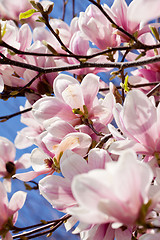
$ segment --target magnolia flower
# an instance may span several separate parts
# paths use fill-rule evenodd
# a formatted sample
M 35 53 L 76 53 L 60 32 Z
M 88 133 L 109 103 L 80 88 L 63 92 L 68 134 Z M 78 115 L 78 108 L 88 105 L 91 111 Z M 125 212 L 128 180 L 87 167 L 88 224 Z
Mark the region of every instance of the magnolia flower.
M 111 162 L 106 164 L 106 169 L 97 169 L 87 172 L 89 173 L 82 174 L 75 176 L 72 182 L 72 193 L 77 202 L 79 206 L 68 209 L 67 213 L 68 212 L 79 220 L 86 223 L 91 224 L 102 224 L 111 222 L 113 227 L 118 228 L 123 225 L 130 227 L 134 226 L 134 225 L 139 218 L 141 218 L 140 214 L 142 206 L 148 203 L 149 199 L 148 195 L 150 186 L 153 176 L 152 170 L 150 168 L 146 163 L 142 163 L 138 161 L 135 153 L 131 150 L 126 150 L 119 158 L 118 162 Z
M 154 102 L 150 99 L 142 92 L 138 90 L 131 90 L 127 95 L 123 107 L 119 104 L 116 104 L 115 108 L 113 111 L 115 120 L 121 132 L 128 138 L 124 138 L 115 142 L 110 146 L 109 151 L 112 153 L 118 154 L 122 151 L 126 150 L 128 147 L 133 148 L 136 152 L 140 154 L 144 154 L 150 156 L 158 156 L 160 151 L 160 128 L 159 124 L 160 124 L 159 120 L 160 112 L 160 105 L 157 107 L 155 107 Z M 116 132 L 110 128 L 113 135 L 116 139 Z
M 55 80 L 53 86 L 55 97 L 45 97 L 37 101 L 33 106 L 33 113 L 37 120 L 42 123 L 46 120 L 51 118 L 58 117 L 63 120 L 68 122 L 74 126 L 83 123 L 83 121 L 97 121 L 103 124 L 108 124 L 112 119 L 112 110 L 114 103 L 114 97 L 112 93 L 108 93 L 104 99 L 98 100 L 97 96 L 99 88 L 99 77 L 95 75 L 90 73 L 85 76 L 81 84 L 74 78 L 68 75 L 60 74 Z
M 14 144 L 7 139 L 3 137 L 0 137 L 0 177 L 3 177 L 4 180 L 3 181 L 6 188 L 9 193 L 11 190 L 11 179 L 14 174 L 15 174 L 17 169 L 25 168 L 29 168 L 30 166 L 30 154 L 23 154 L 19 160 L 15 161 L 14 162 L 15 158 L 16 150 Z
M 89 152 L 88 157 L 88 162 L 83 158 L 79 155 L 69 150 L 66 150 L 62 156 L 60 163 L 61 172 L 63 176 L 63 177 L 54 175 L 43 178 L 39 183 L 39 188 L 41 193 L 52 205 L 54 207 L 59 210 L 66 212 L 66 209 L 72 207 L 72 206 L 77 204 L 77 203 L 71 191 L 71 184 L 74 177 L 79 174 L 88 172 L 90 170 L 99 168 L 103 169 L 105 165 L 106 162 L 110 162 L 111 160 L 110 156 L 109 156 L 105 150 L 101 149 L 94 149 Z
M 117 39 L 118 39 L 117 35 L 114 34 L 114 30 L 115 30 L 111 25 L 107 18 L 101 12 L 97 7 L 93 5 L 89 5 L 85 12 L 81 12 L 79 17 L 78 24 L 79 22 L 79 27 L 81 31 L 85 36 L 88 40 L 92 41 L 97 47 L 101 49 L 105 49 L 108 47 L 113 47 L 117 46 L 118 42 Z M 107 5 L 107 10 L 112 14 Z
M 66 134 L 66 136 L 61 139 L 58 139 L 58 136 L 54 137 L 50 134 L 43 134 L 44 136 L 44 140 L 42 136 L 42 141 L 40 145 L 41 148 L 37 148 L 32 151 L 31 156 L 31 165 L 34 171 L 23 173 L 16 174 L 13 176 L 23 181 L 29 181 L 38 176 L 44 174 L 53 174 L 55 171 L 60 172 L 61 170 L 60 166 L 61 160 L 62 157 L 65 151 L 65 150 L 69 149 L 78 154 L 82 156 L 85 156 L 91 144 L 91 140 L 90 136 L 84 133 L 80 133 L 75 131 L 70 133 Z M 62 125 L 62 129 L 64 127 L 66 131 L 71 129 L 68 128 L 74 128 L 71 126 L 67 126 L 67 127 Z M 61 130 L 59 130 L 59 134 L 61 135 L 62 134 Z M 58 134 L 58 130 L 54 129 Z M 59 125 L 59 120 L 58 123 Z M 60 124 L 62 123 L 61 121 Z M 53 131 L 53 126 L 52 129 Z
M 18 210 L 22 208 L 24 204 L 26 197 L 27 194 L 25 192 L 19 191 L 15 193 L 14 194 L 10 200 L 10 202 L 8 202 L 7 194 L 4 187 L 2 183 L 0 181 L 0 214 L 0 235 L 1 235 L 3 240 L 11 240 L 12 238 L 11 234 L 10 234 L 9 230 L 12 230 L 15 223 L 16 223 L 18 215 Z

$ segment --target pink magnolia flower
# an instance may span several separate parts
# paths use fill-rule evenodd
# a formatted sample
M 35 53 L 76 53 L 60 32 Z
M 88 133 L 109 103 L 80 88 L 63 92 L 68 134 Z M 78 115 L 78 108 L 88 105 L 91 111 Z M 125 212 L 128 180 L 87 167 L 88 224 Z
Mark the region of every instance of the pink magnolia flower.
M 148 10 L 154 19 L 154 9 L 152 13 L 152 11 L 150 11 L 150 7 L 144 14 L 144 8 L 147 9 L 146 6 L 148 4 L 144 4 L 141 2 L 148 2 L 150 1 L 137 0 L 133 0 L 128 6 L 125 0 L 114 0 L 111 10 L 113 15 L 113 18 L 111 15 L 111 18 L 115 21 L 117 25 L 121 27 L 125 30 L 131 34 L 133 34 L 137 33 L 137 35 L 138 37 L 147 32 L 150 32 L 149 24 L 148 26 L 146 23 L 149 19 L 150 21 L 148 12 Z M 123 42 L 129 39 L 128 38 L 128 37 L 124 34 L 119 31 L 118 32 L 118 33 L 121 37 L 121 39 Z M 104 10 L 106 7 L 106 10 L 110 16 L 110 12 L 108 11 L 107 10 L 106 5 L 104 5 Z M 145 15 L 148 16 L 148 19 L 144 17 Z M 154 24 L 151 26 L 155 26 L 158 24 Z M 137 11 L 139 15 L 137 18 Z M 142 13 L 143 10 L 143 15 Z
M 94 169 L 105 169 L 105 164 L 112 161 L 106 151 L 102 149 L 92 149 L 88 155 L 88 162 L 78 155 L 74 153 L 69 150 L 65 151 L 62 157 L 60 164 L 63 177 L 57 176 L 51 175 L 53 176 L 48 176 L 39 181 L 39 185 L 40 191 L 43 196 L 51 203 L 53 207 L 61 211 L 66 212 L 74 206 L 77 206 L 77 202 L 72 193 L 71 188 L 71 184 L 75 177 L 79 174 L 83 176 L 83 173 L 86 173 Z M 131 233 L 127 230 L 123 232 L 119 229 L 115 231 L 110 224 L 87 224 L 81 221 L 77 227 L 72 233 L 80 233 L 81 239 L 91 239 L 95 240 L 99 239 L 103 240 L 104 239 L 112 239 L 116 236 L 120 235 L 122 240 L 126 237 L 125 239 L 128 240 L 131 238 Z M 67 230 L 71 229 L 74 224 L 80 219 L 72 217 L 66 222 L 65 226 Z
M 88 158 L 88 162 L 83 158 L 79 155 L 69 150 L 66 150 L 63 155 L 60 162 L 60 166 L 63 177 L 54 175 L 46 177 L 39 181 L 39 186 L 41 194 L 52 204 L 52 206 L 59 210 L 66 212 L 66 208 L 67 209 L 77 204 L 77 203 L 71 191 L 71 184 L 74 177 L 79 174 L 88 172 L 90 170 L 98 168 L 102 168 L 102 170 L 105 166 L 105 163 L 111 161 L 111 159 L 105 150 L 101 149 L 94 149 L 89 151 Z
M 14 144 L 7 139 L 3 137 L 0 137 L 0 167 L 1 165 L 0 172 L 0 177 L 3 177 L 4 179 L 3 181 L 6 188 L 9 193 L 11 190 L 11 179 L 12 177 L 15 173 L 17 169 L 25 168 L 29 168 L 30 166 L 30 154 L 23 154 L 19 160 L 15 161 L 15 156 L 16 152 Z
M 13 176 L 23 181 L 29 181 L 38 176 L 44 174 L 49 173 L 47 174 L 52 174 L 56 171 L 59 172 L 61 171 L 60 164 L 62 156 L 66 149 L 69 149 L 73 151 L 81 156 L 85 156 L 91 144 L 92 140 L 90 136 L 84 133 L 77 132 L 72 126 L 58 119 L 58 120 L 52 123 L 49 127 L 49 132 L 45 132 L 41 134 L 41 141 L 37 142 L 38 143 L 40 148 L 37 148 L 32 151 L 31 156 L 31 164 L 34 171 L 23 173 L 17 174 Z
M 3 240 L 11 240 L 13 239 L 9 231 L 10 229 L 11 231 L 13 227 L 17 220 L 18 214 L 18 210 L 22 208 L 24 204 L 26 197 L 26 193 L 21 191 L 19 191 L 15 193 L 14 194 L 10 200 L 10 202 L 8 202 L 7 194 L 4 187 L 2 183 L 0 181 L 0 213 L 1 211 L 0 218 L 0 235 L 1 235 Z
M 118 228 L 123 225 L 130 227 L 134 226 L 137 220 L 139 219 L 141 207 L 149 201 L 149 190 L 153 175 L 152 171 L 148 165 L 144 163 L 137 161 L 137 157 L 135 153 L 130 150 L 126 150 L 119 158 L 118 162 L 111 162 L 106 164 L 106 169 L 97 169 L 87 172 L 89 173 L 82 174 L 75 176 L 72 182 L 72 193 L 77 202 L 79 206 L 70 208 L 66 211 L 81 221 L 90 224 L 102 224 L 111 222 L 113 227 Z
M 156 108 L 153 102 L 142 92 L 138 90 L 131 90 L 127 95 L 123 107 L 118 103 L 113 111 L 116 122 L 119 128 L 126 138 L 115 142 L 110 146 L 109 151 L 119 155 L 120 152 L 126 150 L 129 146 L 129 148 L 133 148 L 136 152 L 140 154 L 144 154 L 150 156 L 154 156 L 160 152 L 160 130 L 159 123 L 160 105 Z M 116 133 L 110 129 L 113 135 L 116 139 Z
M 83 119 L 88 119 L 92 121 L 97 121 L 103 124 L 108 124 L 112 119 L 112 110 L 114 103 L 114 97 L 112 93 L 107 94 L 105 98 L 98 100 L 97 96 L 99 88 L 99 77 L 93 74 L 87 74 L 80 85 L 77 80 L 70 76 L 61 74 L 55 79 L 53 86 L 55 97 L 45 97 L 37 101 L 33 106 L 33 113 L 36 118 L 42 123 L 46 120 L 52 118 L 57 117 L 73 125 L 73 126 L 78 125 L 83 123 Z
M 112 27 L 110 23 L 107 19 L 100 11 L 97 7 L 93 5 L 89 5 L 85 12 L 81 12 L 79 18 L 78 22 L 80 30 L 85 36 L 88 40 L 92 41 L 99 49 L 105 49 L 108 47 L 116 47 L 119 41 L 118 37 L 114 33 L 115 29 Z M 107 10 L 110 11 L 110 14 L 112 14 L 108 7 L 106 4 L 107 8 Z

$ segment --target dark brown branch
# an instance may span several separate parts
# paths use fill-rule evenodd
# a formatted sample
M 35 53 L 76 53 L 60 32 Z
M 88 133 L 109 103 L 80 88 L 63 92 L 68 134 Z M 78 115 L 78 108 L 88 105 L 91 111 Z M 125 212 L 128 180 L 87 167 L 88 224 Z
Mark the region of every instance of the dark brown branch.
M 3 122 L 9 120 L 11 118 L 19 115 L 27 112 L 32 110 L 32 108 L 27 108 L 27 109 L 17 112 L 13 114 L 2 116 L 0 118 L 1 121 L 0 122 Z
M 98 56 L 106 54 L 117 51 L 127 51 L 127 53 L 132 50 L 134 49 L 139 50 L 144 50 L 146 51 L 151 50 L 156 48 L 160 48 L 160 44 L 150 45 L 140 46 L 136 44 L 134 44 L 131 46 L 126 46 L 110 47 L 105 50 L 97 52 L 97 53 L 92 54 L 88 55 L 84 55 L 68 54 L 59 53 L 57 52 L 56 54 L 50 53 L 44 53 L 28 52 L 20 50 L 19 50 L 8 44 L 3 41 L 0 44 L 0 46 L 4 47 L 12 51 L 16 54 L 25 55 L 37 56 L 48 57 L 63 57 L 72 58 L 87 59 L 87 60 Z
M 37 66 L 25 63 L 17 62 L 19 61 L 10 60 L 10 59 L 5 57 L 1 52 L 0 55 L 2 57 L 0 60 L 0 64 L 5 65 L 11 65 L 28 69 L 39 72 L 40 73 L 46 74 L 49 73 L 54 72 L 69 71 L 77 69 L 89 68 L 93 67 L 100 68 L 116 68 L 120 69 L 123 68 L 125 69 L 131 67 L 143 66 L 149 64 L 160 62 L 160 57 L 159 55 L 157 56 L 147 58 L 143 60 L 140 60 L 128 62 L 118 62 L 112 63 L 114 62 L 106 63 L 93 63 L 85 62 L 78 64 L 71 65 L 63 67 L 45 68 L 37 67 Z

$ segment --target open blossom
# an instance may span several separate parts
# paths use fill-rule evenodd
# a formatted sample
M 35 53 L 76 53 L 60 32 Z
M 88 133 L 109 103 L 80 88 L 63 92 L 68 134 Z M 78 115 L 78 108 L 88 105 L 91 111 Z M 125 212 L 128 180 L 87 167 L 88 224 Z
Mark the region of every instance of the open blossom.
M 102 168 L 102 170 L 105 166 L 105 163 L 111 161 L 111 159 L 105 150 L 101 149 L 94 149 L 89 152 L 88 158 L 88 162 L 83 158 L 79 155 L 69 150 L 66 150 L 63 155 L 60 162 L 60 166 L 63 177 L 54 175 L 46 177 L 39 181 L 39 186 L 41 194 L 56 208 L 62 211 L 66 211 L 66 209 L 73 206 L 74 205 L 76 205 L 76 201 L 73 196 L 71 190 L 71 184 L 74 177 L 79 174 L 88 172 L 90 170 L 97 168 Z
M 127 95 L 123 107 L 118 103 L 113 111 L 116 122 L 119 128 L 126 138 L 117 141 L 112 144 L 108 150 L 112 153 L 119 154 L 120 152 L 126 150 L 129 146 L 129 148 L 133 148 L 136 152 L 140 154 L 144 154 L 148 156 L 158 156 L 160 152 L 160 128 L 159 123 L 160 109 L 160 105 L 157 107 L 155 107 L 154 103 L 142 92 L 138 90 L 131 90 Z M 114 135 L 116 139 L 116 133 L 113 131 L 110 132 Z
M 16 150 L 14 144 L 7 139 L 3 137 L 0 137 L 0 177 L 4 177 L 3 178 L 4 185 L 9 193 L 11 190 L 11 179 L 12 177 L 15 173 L 17 169 L 25 168 L 29 168 L 30 166 L 30 154 L 26 154 L 28 153 L 22 155 L 19 160 L 15 161 L 14 162 L 15 158 Z
M 82 124 L 86 120 L 97 121 L 103 124 L 108 124 L 112 119 L 112 110 L 114 103 L 114 97 L 112 93 L 108 93 L 104 99 L 98 100 L 97 96 L 99 88 L 99 77 L 93 74 L 87 74 L 83 79 L 81 85 L 77 80 L 70 76 L 61 74 L 55 79 L 53 86 L 55 97 L 45 97 L 37 101 L 33 106 L 33 113 L 37 120 L 43 123 L 46 120 L 51 118 L 58 117 L 68 122 L 74 126 Z
M 92 43 L 96 45 L 99 49 L 105 49 L 108 47 L 113 47 L 117 46 L 118 42 L 117 37 L 114 33 L 115 29 L 113 28 L 108 20 L 101 12 L 97 7 L 93 5 L 89 5 L 85 12 L 81 12 L 79 18 L 78 22 L 80 30 L 85 36 L 88 40 L 92 41 Z M 107 10 L 109 9 L 108 7 Z M 111 15 L 111 10 L 110 13 Z
M 53 174 L 55 171 L 60 172 L 61 170 L 60 165 L 61 159 L 65 150 L 69 149 L 78 154 L 81 156 L 85 156 L 91 144 L 92 140 L 90 136 L 84 133 L 77 132 L 72 126 L 58 119 L 58 120 L 52 123 L 49 127 L 49 132 L 45 132 L 41 134 L 41 141 L 39 141 L 39 148 L 34 149 L 31 154 L 31 164 L 34 171 L 27 172 L 14 175 L 14 177 L 15 177 L 23 181 L 29 181 L 38 176 L 44 174 Z
M 61 170 L 63 177 L 54 175 L 43 178 L 39 183 L 39 188 L 42 195 L 51 203 L 53 207 L 61 211 L 66 212 L 74 206 L 77 206 L 77 202 L 72 192 L 71 187 L 74 177 L 80 174 L 86 173 L 94 169 L 105 169 L 105 164 L 111 162 L 112 160 L 105 150 L 101 149 L 91 149 L 88 155 L 88 162 L 84 159 L 78 155 L 74 153 L 69 150 L 66 150 L 63 155 L 60 162 Z M 100 239 L 100 240 L 111 239 L 120 235 L 122 240 L 126 239 L 130 240 L 131 236 L 131 232 L 128 229 L 124 231 L 120 229 L 116 230 L 112 228 L 110 223 L 104 224 L 91 224 L 85 223 L 80 221 L 79 225 L 76 228 L 73 233 L 80 233 L 80 237 L 84 240 L 89 239 L 95 240 Z M 66 229 L 70 230 L 72 227 L 79 219 L 74 217 L 70 217 L 65 224 Z
M 10 202 L 8 202 L 7 194 L 5 189 L 2 183 L 0 181 L 0 213 L 1 211 L 0 218 L 0 235 L 1 235 L 3 240 L 9 240 L 13 239 L 9 231 L 10 229 L 11 231 L 13 227 L 17 220 L 18 214 L 18 210 L 22 208 L 24 204 L 26 197 L 26 193 L 21 191 L 19 191 L 15 193 L 14 194 L 10 200 Z
M 140 217 L 140 213 L 141 207 L 149 201 L 149 190 L 153 175 L 152 171 L 146 163 L 142 163 L 137 161 L 137 157 L 135 153 L 130 150 L 126 150 L 119 158 L 118 162 L 111 162 L 106 164 L 106 169 L 96 169 L 84 174 L 80 174 L 73 179 L 72 186 L 72 193 L 77 202 L 79 206 L 73 208 L 67 209 L 69 213 L 74 216 L 81 221 L 90 224 L 102 224 L 106 223 L 111 222 L 114 227 L 117 228 L 123 225 L 130 227 L 133 226 Z

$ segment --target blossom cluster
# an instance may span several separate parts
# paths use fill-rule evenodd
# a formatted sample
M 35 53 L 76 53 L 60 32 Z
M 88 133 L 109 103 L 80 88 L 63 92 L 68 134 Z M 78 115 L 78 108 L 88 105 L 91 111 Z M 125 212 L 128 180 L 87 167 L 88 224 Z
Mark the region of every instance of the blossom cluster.
M 17 219 L 18 211 L 23 205 L 26 197 L 26 193 L 19 191 L 14 194 L 8 204 L 7 193 L 11 191 L 12 178 L 16 178 L 27 183 L 40 175 L 39 192 L 53 207 L 69 216 L 65 224 L 67 232 L 74 227 L 73 234 L 79 234 L 81 240 L 155 240 L 160 238 L 160 120 L 159 88 L 160 72 L 159 43 L 160 39 L 159 32 L 160 23 L 153 21 L 160 16 L 159 7 L 159 1 L 133 0 L 128 6 L 125 0 L 114 0 L 111 7 L 98 1 L 90 0 L 90 4 L 85 11 L 72 19 L 70 25 L 60 19 L 48 18 L 54 8 L 52 1 L 24 1 L 23 6 L 20 1 L 5 0 L 0 3 L 1 28 L 0 43 L 0 82 L 1 100 L 21 96 L 26 97 L 26 103 L 24 107 L 20 106 L 21 122 L 27 126 L 17 132 L 14 144 L 4 137 L 0 137 L 0 176 L 3 181 L 0 185 L 0 234 L 4 240 L 12 239 L 11 231 L 16 230 L 15 224 Z M 30 154 L 23 154 L 20 159 L 15 161 L 16 148 L 24 149 L 32 145 L 36 145 Z M 108 73 L 111 69 L 111 80 L 108 85 L 100 73 Z M 128 73 L 124 71 L 130 64 L 136 68 Z M 112 81 L 117 75 L 119 77 L 117 89 Z M 17 169 L 26 169 L 20 173 Z

